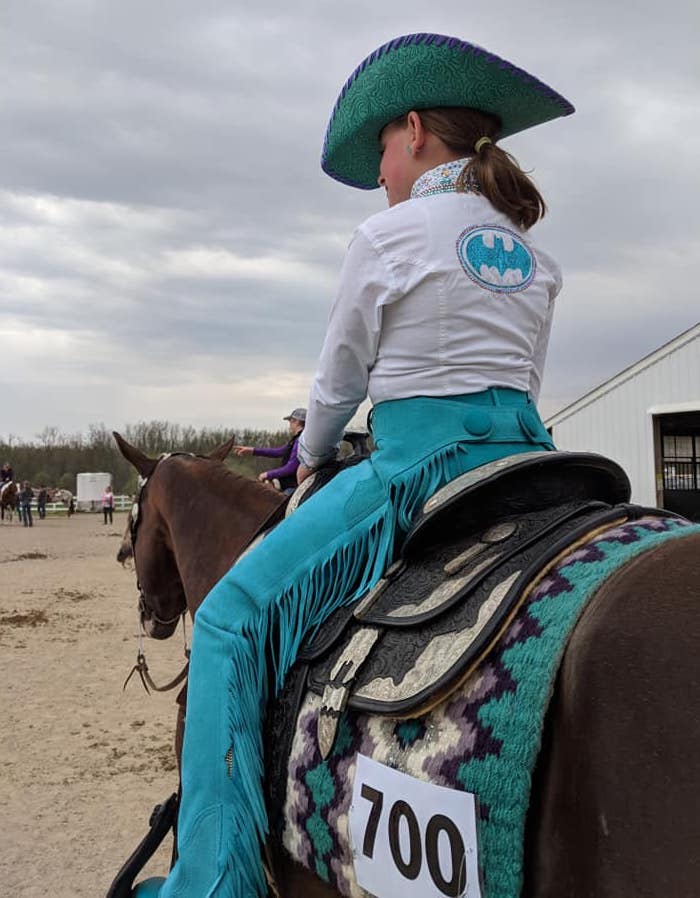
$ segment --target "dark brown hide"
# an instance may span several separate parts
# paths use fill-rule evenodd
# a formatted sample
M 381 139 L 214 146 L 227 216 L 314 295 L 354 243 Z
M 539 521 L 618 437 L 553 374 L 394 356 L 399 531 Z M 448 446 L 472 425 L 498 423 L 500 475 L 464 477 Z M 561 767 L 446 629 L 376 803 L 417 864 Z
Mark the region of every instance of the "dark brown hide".
M 525 898 L 640 898 L 695 898 L 700 892 L 700 715 L 700 601 L 700 535 L 675 539 L 635 559 L 610 579 L 599 591 L 585 611 L 569 642 L 547 718 L 544 742 L 534 780 L 528 827 Z

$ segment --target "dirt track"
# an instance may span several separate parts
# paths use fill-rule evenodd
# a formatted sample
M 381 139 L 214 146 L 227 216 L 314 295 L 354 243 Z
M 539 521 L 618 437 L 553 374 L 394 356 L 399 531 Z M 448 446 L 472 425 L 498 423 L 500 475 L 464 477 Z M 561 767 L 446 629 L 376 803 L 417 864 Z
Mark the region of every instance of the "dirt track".
M 136 590 L 133 570 L 120 568 L 115 559 L 126 517 L 116 514 L 113 526 L 103 524 L 101 516 L 84 514 L 36 522 L 32 530 L 13 523 L 0 525 L 0 672 L 4 685 L 0 699 L 0 803 L 3 833 L 0 854 L 0 895 L 15 898 L 103 898 L 112 878 L 145 832 L 151 808 L 177 788 L 172 741 L 175 714 L 174 693 L 148 696 L 133 678 L 125 693 L 121 686 L 136 657 Z M 182 638 L 180 629 L 169 642 L 146 642 L 146 655 L 155 681 L 169 680 L 182 666 Z M 169 840 L 144 872 L 144 876 L 166 873 L 170 848 Z

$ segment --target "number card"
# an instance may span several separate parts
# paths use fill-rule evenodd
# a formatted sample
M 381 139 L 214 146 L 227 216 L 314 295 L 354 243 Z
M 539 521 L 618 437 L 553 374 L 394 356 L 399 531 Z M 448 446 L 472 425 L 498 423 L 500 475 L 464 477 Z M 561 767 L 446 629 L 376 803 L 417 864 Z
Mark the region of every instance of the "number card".
M 474 795 L 426 783 L 358 754 L 349 822 L 355 873 L 359 886 L 379 898 L 481 898 L 479 877 L 476 826 L 476 801 Z

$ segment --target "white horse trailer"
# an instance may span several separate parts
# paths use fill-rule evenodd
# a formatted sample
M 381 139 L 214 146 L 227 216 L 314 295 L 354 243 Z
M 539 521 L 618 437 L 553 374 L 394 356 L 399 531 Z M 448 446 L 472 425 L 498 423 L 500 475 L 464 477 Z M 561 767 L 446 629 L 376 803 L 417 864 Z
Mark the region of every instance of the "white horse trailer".
M 97 511 L 101 509 L 101 504 L 102 496 L 107 486 L 111 486 L 112 482 L 112 477 L 111 473 L 101 472 L 95 473 L 78 473 L 76 479 L 76 509 L 82 511 Z

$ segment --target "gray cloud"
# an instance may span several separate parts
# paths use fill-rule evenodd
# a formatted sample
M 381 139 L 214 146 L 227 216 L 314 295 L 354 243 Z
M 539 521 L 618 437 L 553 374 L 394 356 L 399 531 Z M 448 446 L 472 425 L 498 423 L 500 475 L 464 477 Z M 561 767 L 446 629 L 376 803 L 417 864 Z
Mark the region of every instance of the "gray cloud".
M 542 395 L 543 410 L 551 412 L 698 321 L 695 293 L 700 235 L 694 208 L 700 141 L 696 3 L 678 2 L 662 16 L 652 2 L 590 2 L 578 8 L 548 0 L 475 8 L 450 0 L 429 17 L 418 0 L 380 4 L 360 0 L 347 9 L 323 2 L 269 3 L 234 10 L 222 0 L 142 4 L 132 0 L 66 0 L 62 3 L 10 0 L 4 6 L 5 49 L 0 66 L 0 264 L 4 321 L 12 346 L 3 366 L 3 393 L 12 401 L 11 431 L 28 437 L 50 424 L 77 431 L 95 420 L 115 424 L 156 416 L 191 423 L 276 426 L 281 410 L 304 401 L 346 244 L 356 223 L 384 205 L 380 192 L 352 191 L 325 178 L 317 165 L 327 116 L 345 77 L 370 50 L 399 33 L 427 30 L 459 35 L 515 60 L 572 99 L 577 114 L 508 140 L 509 147 L 534 174 L 551 207 L 535 238 L 561 261 L 565 276 Z

